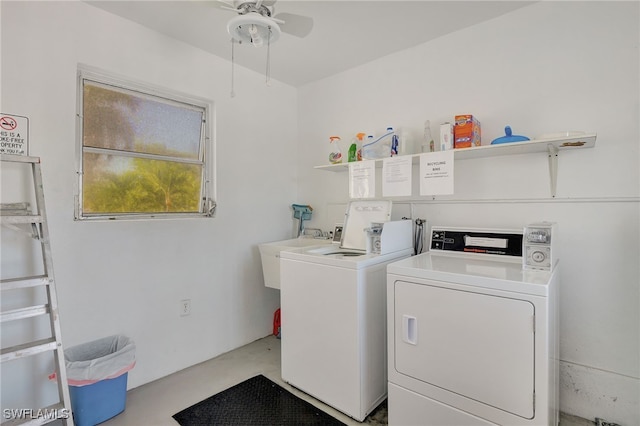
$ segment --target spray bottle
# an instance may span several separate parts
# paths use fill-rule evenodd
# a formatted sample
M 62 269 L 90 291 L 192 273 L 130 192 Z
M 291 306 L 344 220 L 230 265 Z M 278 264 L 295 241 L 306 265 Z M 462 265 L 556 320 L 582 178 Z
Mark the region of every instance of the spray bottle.
M 363 146 L 366 134 L 361 132 L 356 135 L 357 139 L 357 161 L 362 161 L 363 157 L 362 156 L 362 146 Z
M 341 140 L 339 136 L 330 136 L 329 151 L 329 162 L 332 164 L 337 164 L 342 163 L 342 153 L 340 149 L 339 142 Z
M 365 133 L 359 133 L 353 138 L 349 149 L 348 156 L 348 162 L 362 161 L 362 145 Z

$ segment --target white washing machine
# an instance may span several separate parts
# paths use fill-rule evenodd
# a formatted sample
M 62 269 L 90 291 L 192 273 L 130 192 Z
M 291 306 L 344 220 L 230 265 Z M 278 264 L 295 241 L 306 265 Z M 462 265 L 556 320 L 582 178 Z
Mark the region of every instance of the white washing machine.
M 431 228 L 430 251 L 389 265 L 387 285 L 388 315 L 388 391 L 389 425 L 426 425 L 449 426 L 480 425 L 558 425 L 558 324 L 557 320 L 558 276 L 557 258 L 544 270 L 523 269 L 522 249 L 523 231 L 448 228 L 435 226 Z
M 347 208 L 340 244 L 296 249 L 281 253 L 281 363 L 283 380 L 355 419 L 361 421 L 385 399 L 387 393 L 386 356 L 386 264 L 412 255 L 412 221 L 390 221 L 391 201 L 352 201 Z

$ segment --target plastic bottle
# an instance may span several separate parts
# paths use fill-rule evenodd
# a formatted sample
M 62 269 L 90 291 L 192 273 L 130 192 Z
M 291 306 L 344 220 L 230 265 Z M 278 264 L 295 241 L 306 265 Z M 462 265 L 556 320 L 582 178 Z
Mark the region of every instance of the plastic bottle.
M 362 148 L 366 134 L 361 132 L 356 135 L 357 139 L 357 161 L 362 161 Z
M 367 135 L 366 139 L 363 143 L 362 149 L 361 151 L 363 160 L 369 160 L 374 159 L 376 158 L 374 154 L 374 136 L 372 135 Z
M 432 152 L 435 150 L 434 141 L 431 134 L 430 123 L 429 119 L 425 121 L 424 133 L 424 137 L 421 146 L 421 152 L 423 153 L 428 152 Z
M 399 155 L 409 155 L 413 154 L 412 142 L 410 133 L 407 130 L 403 129 L 400 132 L 399 140 L 400 138 L 399 147 Z
M 329 162 L 332 164 L 337 164 L 342 163 L 343 158 L 342 157 L 342 153 L 340 149 L 339 143 L 341 139 L 339 136 L 330 136 L 329 149 Z
M 391 132 L 391 139 L 390 156 L 396 156 L 399 154 L 400 146 L 400 141 L 398 135 L 398 133 L 393 131 L 393 128 L 389 127 L 388 126 L 387 131 L 387 132 Z
M 361 161 L 362 159 L 362 141 L 366 133 L 358 133 L 352 140 L 349 148 L 348 155 L 348 162 Z
M 354 140 L 351 144 L 348 151 L 348 162 L 353 162 L 357 161 L 357 145 Z
M 379 139 L 379 143 L 383 143 L 379 148 L 383 158 L 396 155 L 398 147 L 398 141 L 394 131 L 393 127 L 387 127 L 385 132 Z
M 363 139 L 366 133 L 358 133 L 352 140 L 351 144 L 349 148 L 348 157 L 348 162 L 361 161 L 362 159 L 362 151 Z
M 394 132 L 392 127 L 388 127 L 386 131 L 382 136 L 375 138 L 371 135 L 367 137 L 367 141 L 363 145 L 363 159 L 371 160 L 372 159 L 378 159 L 390 157 L 392 148 Z

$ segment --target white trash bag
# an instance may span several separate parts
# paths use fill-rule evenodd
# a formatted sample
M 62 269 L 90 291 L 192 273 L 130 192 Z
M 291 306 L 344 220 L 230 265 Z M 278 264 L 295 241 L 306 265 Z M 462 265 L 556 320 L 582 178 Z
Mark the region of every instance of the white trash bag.
M 129 338 L 122 335 L 115 335 L 75 346 L 65 350 L 64 353 L 68 384 L 74 386 L 83 386 L 92 384 L 102 380 L 116 378 L 132 369 L 135 365 L 135 343 Z

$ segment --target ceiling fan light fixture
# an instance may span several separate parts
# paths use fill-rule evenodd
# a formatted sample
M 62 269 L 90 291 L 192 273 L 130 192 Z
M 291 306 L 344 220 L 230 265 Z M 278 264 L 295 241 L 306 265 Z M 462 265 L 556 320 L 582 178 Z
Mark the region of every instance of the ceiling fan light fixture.
M 251 12 L 246 14 L 237 16 L 233 18 L 228 22 L 227 29 L 232 38 L 236 41 L 250 43 L 256 47 L 262 46 L 264 42 L 273 43 L 278 40 L 281 30 L 278 24 L 272 20 L 254 12 Z

